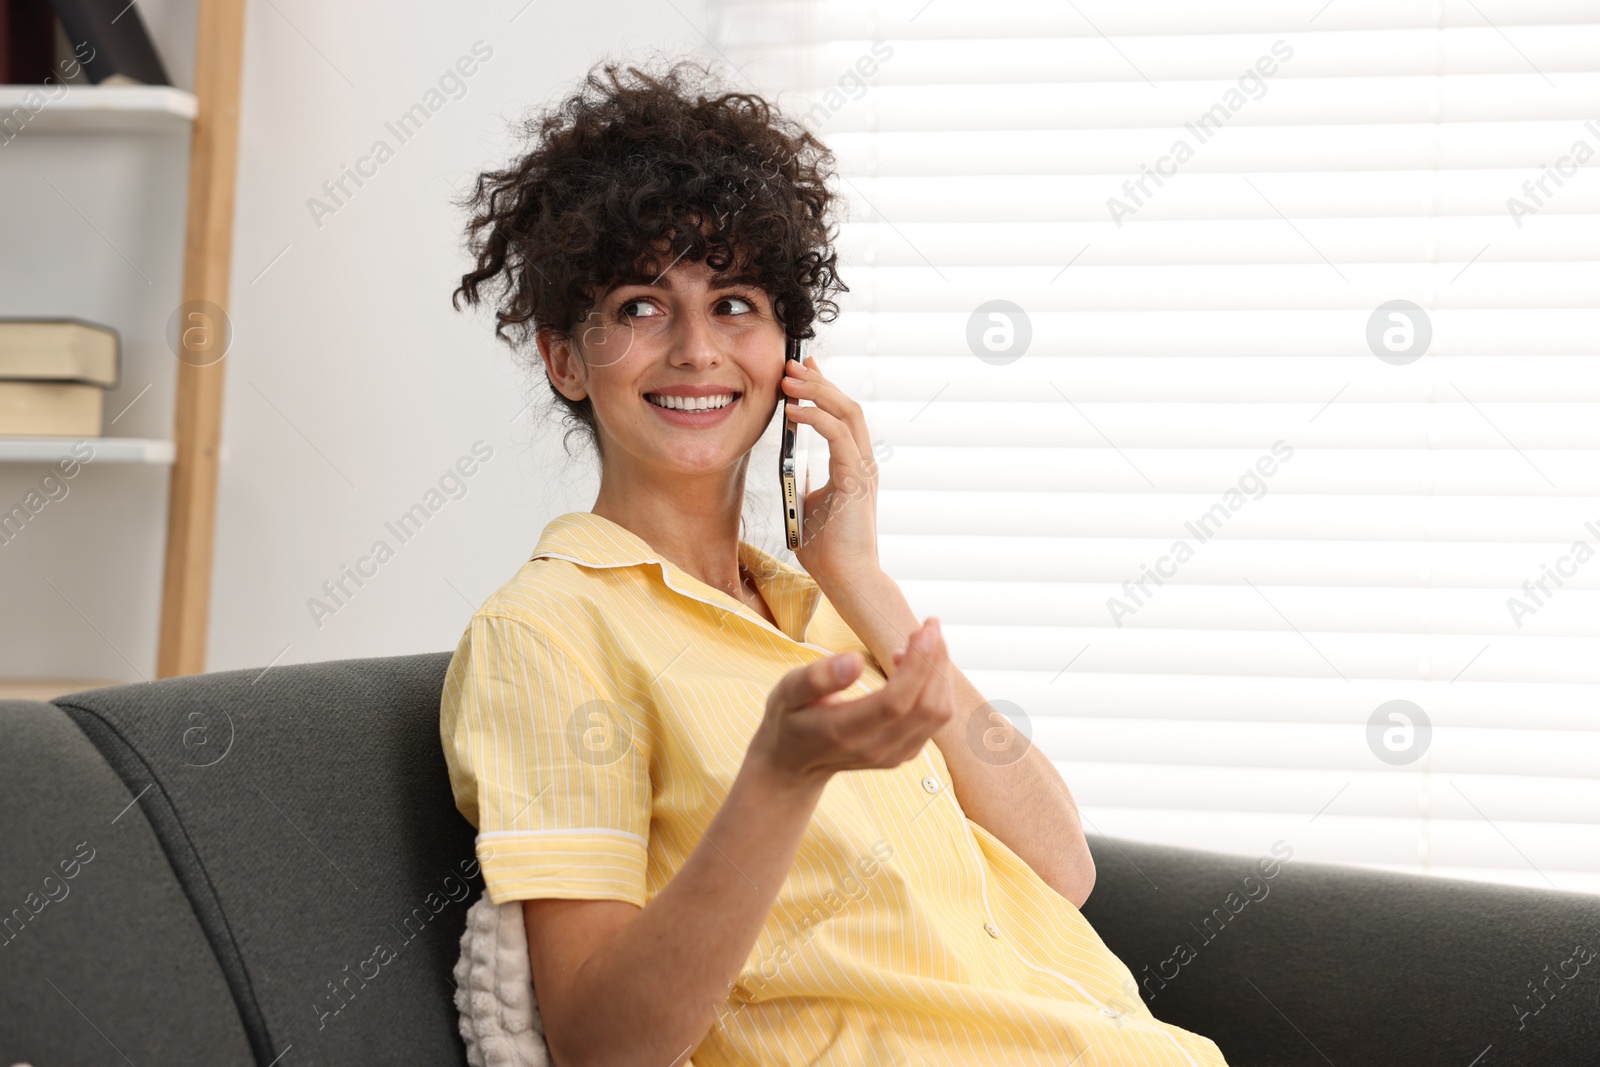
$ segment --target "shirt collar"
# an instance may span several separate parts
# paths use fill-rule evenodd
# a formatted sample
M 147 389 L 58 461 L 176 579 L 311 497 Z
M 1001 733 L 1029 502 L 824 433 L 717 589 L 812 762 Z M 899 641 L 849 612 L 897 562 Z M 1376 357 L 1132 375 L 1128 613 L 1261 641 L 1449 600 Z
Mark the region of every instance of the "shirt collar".
M 703 582 L 661 556 L 643 538 L 624 527 L 593 512 L 570 512 L 554 518 L 545 528 L 530 559 L 559 558 L 591 568 L 659 565 L 665 584 L 675 592 L 733 611 L 770 630 L 771 625 L 740 599 Z M 802 644 L 821 595 L 815 580 L 805 572 L 740 539 L 738 546 L 739 561 L 749 570 L 782 631 L 788 637 Z

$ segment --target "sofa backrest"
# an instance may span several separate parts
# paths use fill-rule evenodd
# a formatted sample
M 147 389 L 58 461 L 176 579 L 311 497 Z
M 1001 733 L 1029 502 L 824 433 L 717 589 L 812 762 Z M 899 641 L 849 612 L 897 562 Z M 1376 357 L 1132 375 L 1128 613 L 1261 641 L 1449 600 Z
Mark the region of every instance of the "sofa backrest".
M 78 693 L 53 702 L 80 727 L 123 783 L 153 831 L 238 1008 L 239 1024 L 258 1064 L 271 1063 L 291 1047 L 294 1067 L 372 1062 L 463 1063 L 451 978 L 468 907 L 483 891 L 474 856 L 474 830 L 454 808 L 438 735 L 439 698 L 449 652 L 225 672 Z

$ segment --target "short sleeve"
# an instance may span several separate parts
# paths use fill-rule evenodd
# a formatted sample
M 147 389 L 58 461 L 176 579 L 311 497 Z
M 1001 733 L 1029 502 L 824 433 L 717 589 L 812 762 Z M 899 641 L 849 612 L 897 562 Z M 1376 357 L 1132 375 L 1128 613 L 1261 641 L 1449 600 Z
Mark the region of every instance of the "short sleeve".
M 636 716 L 617 702 L 597 649 L 588 655 L 535 626 L 508 616 L 480 613 L 473 618 L 449 665 L 441 698 L 441 738 L 456 806 L 478 830 L 477 853 L 491 903 L 547 897 L 625 900 L 644 907 L 648 836 L 651 818 L 650 743 Z

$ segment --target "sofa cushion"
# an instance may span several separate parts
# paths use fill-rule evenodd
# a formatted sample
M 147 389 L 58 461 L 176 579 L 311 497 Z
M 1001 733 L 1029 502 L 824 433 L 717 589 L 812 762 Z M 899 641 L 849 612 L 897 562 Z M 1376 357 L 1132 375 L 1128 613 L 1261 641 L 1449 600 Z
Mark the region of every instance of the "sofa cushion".
M 242 1024 L 217 961 L 139 803 L 73 722 L 56 706 L 38 702 L 0 701 L 0 917 L 0 1064 L 199 1063 L 242 1067 L 253 1062 Z
M 463 1063 L 451 978 L 468 905 L 482 890 L 473 850 L 474 830 L 454 808 L 438 736 L 439 698 L 448 652 L 224 672 L 78 693 L 57 699 L 134 793 L 146 789 L 140 803 L 191 901 L 236 999 L 258 1062 L 268 1064 L 291 1048 L 294 1067 L 372 1062 Z

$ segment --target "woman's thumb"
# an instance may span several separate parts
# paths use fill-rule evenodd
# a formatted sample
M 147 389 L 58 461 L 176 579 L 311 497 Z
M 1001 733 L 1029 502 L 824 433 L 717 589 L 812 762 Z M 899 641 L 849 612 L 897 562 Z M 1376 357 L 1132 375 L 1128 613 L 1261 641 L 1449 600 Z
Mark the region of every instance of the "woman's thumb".
M 822 658 L 792 672 L 785 680 L 787 684 L 788 707 L 797 708 L 811 704 L 829 694 L 845 688 L 853 681 L 863 666 L 863 659 L 857 651 L 848 652 Z

